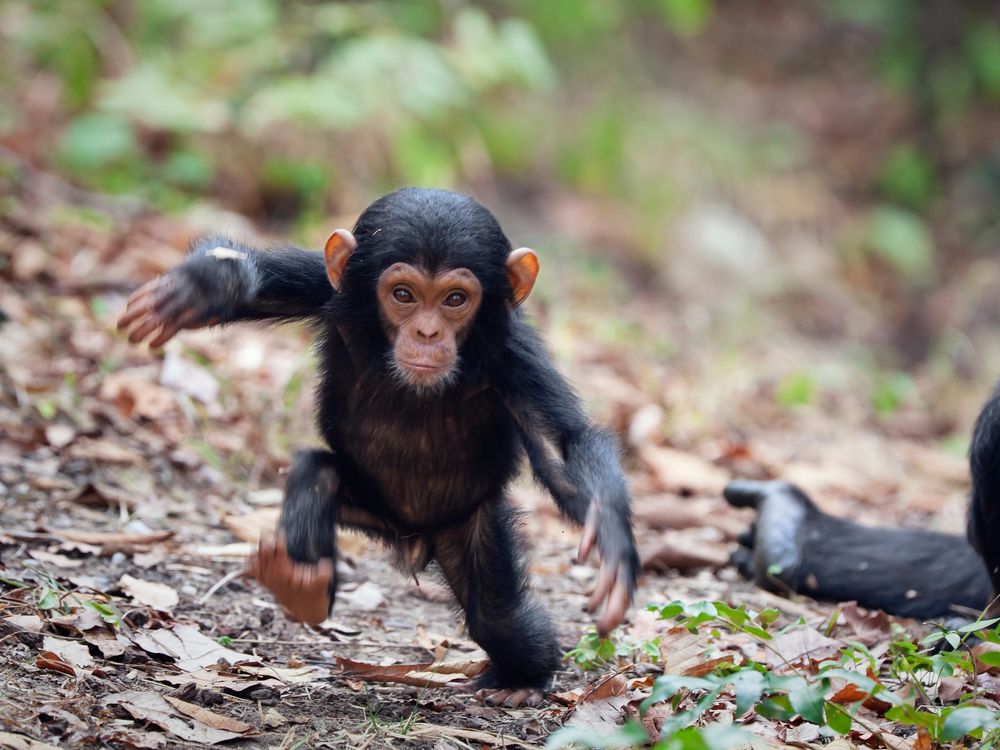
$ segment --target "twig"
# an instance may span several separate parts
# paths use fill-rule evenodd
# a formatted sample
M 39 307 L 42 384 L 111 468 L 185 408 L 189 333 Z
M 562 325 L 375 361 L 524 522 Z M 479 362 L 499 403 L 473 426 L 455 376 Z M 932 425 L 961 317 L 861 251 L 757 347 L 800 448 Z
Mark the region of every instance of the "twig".
M 218 590 L 232 581 L 245 575 L 246 571 L 242 569 L 238 569 L 229 572 L 213 585 L 198 601 L 199 605 L 207 602 Z

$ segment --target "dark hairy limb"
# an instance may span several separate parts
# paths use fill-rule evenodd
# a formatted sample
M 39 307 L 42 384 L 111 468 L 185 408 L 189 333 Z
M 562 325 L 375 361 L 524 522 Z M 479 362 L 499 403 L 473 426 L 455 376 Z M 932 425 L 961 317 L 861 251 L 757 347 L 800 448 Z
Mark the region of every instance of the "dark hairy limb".
M 742 574 L 764 588 L 783 594 L 798 592 L 823 600 L 856 601 L 864 607 L 881 609 L 900 616 L 929 619 L 953 615 L 964 608 L 966 614 L 983 610 L 991 599 L 992 587 L 986 569 L 976 552 L 961 536 L 918 530 L 884 528 L 861 525 L 823 513 L 799 488 L 782 481 L 763 482 L 744 480 L 729 483 L 723 494 L 733 506 L 755 508 L 758 515 L 749 533 L 743 536 L 732 560 Z
M 968 525 L 968 537 L 971 544 L 982 556 L 992 580 L 994 591 L 1000 594 L 1000 386 L 998 386 L 987 401 L 975 425 L 970 448 L 970 468 L 972 479 L 972 489 L 969 508 Z
M 534 474 L 553 496 L 561 512 L 572 521 L 584 526 L 578 557 L 582 563 L 596 546 L 601 562 L 597 584 L 588 604 L 588 611 L 595 611 L 603 602 L 605 607 L 598 621 L 598 631 L 604 636 L 623 621 L 636 586 L 639 564 L 632 530 L 630 496 L 613 439 L 605 432 L 595 427 L 586 416 L 577 396 L 555 368 L 536 334 L 518 320 L 514 325 L 505 369 L 506 384 L 503 390 L 505 401 L 518 426 Z
M 491 665 L 477 681 L 477 686 L 485 691 L 481 697 L 489 702 L 516 703 L 538 701 L 560 661 L 560 650 L 553 626 L 547 614 L 531 599 L 523 560 L 522 543 L 515 527 L 516 515 L 505 499 L 481 505 L 475 515 L 466 522 L 435 534 L 433 541 L 436 559 L 450 588 L 464 611 L 469 635 L 490 655 Z
M 181 330 L 240 321 L 301 319 L 319 314 L 334 293 L 327 275 L 322 254 L 294 248 L 259 249 L 221 237 L 206 237 L 198 240 L 184 263 L 144 285 L 132 295 L 118 325 L 120 329 L 130 329 L 129 340 L 136 344 L 148 338 L 151 346 L 161 346 Z

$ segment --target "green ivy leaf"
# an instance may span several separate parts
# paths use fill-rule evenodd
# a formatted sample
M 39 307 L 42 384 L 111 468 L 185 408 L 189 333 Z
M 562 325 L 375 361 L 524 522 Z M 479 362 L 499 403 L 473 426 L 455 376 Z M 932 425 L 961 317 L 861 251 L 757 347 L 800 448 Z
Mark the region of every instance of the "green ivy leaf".
M 797 689 L 788 692 L 789 701 L 793 709 L 807 721 L 820 726 L 825 724 L 824 710 L 825 704 L 824 691 L 819 685 L 806 683 Z
M 997 714 L 980 706 L 962 706 L 949 711 L 944 717 L 941 727 L 939 739 L 945 741 L 955 740 L 982 729 L 991 729 L 998 725 Z

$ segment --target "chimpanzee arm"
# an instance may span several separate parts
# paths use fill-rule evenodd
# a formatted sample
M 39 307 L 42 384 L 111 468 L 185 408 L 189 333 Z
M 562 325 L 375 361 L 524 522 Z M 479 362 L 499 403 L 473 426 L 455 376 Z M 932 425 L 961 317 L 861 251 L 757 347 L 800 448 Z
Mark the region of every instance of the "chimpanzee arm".
M 134 344 L 154 334 L 150 341 L 151 346 L 161 346 L 181 329 L 252 320 L 292 320 L 317 315 L 334 292 L 327 277 L 322 254 L 294 248 L 259 249 L 221 237 L 204 237 L 195 242 L 190 256 L 180 265 L 142 286 L 130 299 L 125 312 L 119 320 L 119 329 L 132 327 L 129 338 Z
M 598 627 L 606 633 L 622 620 L 635 587 L 639 564 L 632 530 L 630 497 L 614 441 L 607 433 L 595 427 L 585 414 L 579 399 L 554 366 L 538 336 L 527 324 L 515 318 L 503 373 L 504 381 L 501 392 L 519 430 L 535 476 L 550 491 L 562 513 L 575 523 L 585 525 L 579 557 L 586 558 L 593 546 L 597 547 L 602 563 L 597 586 L 589 606 L 592 611 L 604 599 L 609 603 Z
M 1000 593 L 1000 387 L 998 385 L 985 405 L 975 424 L 970 450 L 970 468 L 972 480 L 972 490 L 969 508 L 968 527 L 968 537 L 973 547 L 982 555 L 991 577 L 995 592 Z

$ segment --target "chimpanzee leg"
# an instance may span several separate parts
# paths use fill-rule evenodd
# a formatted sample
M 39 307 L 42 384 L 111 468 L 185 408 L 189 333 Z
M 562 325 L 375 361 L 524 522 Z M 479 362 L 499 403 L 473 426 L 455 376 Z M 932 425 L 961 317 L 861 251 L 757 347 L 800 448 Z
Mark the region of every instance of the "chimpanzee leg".
M 512 705 L 537 702 L 560 661 L 560 651 L 554 628 L 548 616 L 530 597 L 521 540 L 515 527 L 517 515 L 505 498 L 496 502 L 484 504 L 467 522 L 439 533 L 434 536 L 434 552 L 450 587 L 464 610 L 469 634 L 489 655 L 492 664 L 478 682 L 487 701 Z
M 933 532 L 865 526 L 824 514 L 800 489 L 785 482 L 735 481 L 726 486 L 725 497 L 734 506 L 755 508 L 758 513 L 751 538 L 744 537 L 732 561 L 742 573 L 763 587 L 780 593 L 799 592 L 821 599 L 840 601 L 855 600 L 866 607 L 879 608 L 896 615 L 929 619 L 956 613 L 955 606 L 978 611 L 987 605 L 992 587 L 981 559 L 963 537 Z
M 251 574 L 269 589 L 292 618 L 311 623 L 323 622 L 332 608 L 337 587 L 335 524 L 358 529 L 367 534 L 387 540 L 395 539 L 395 533 L 387 523 L 355 504 L 341 485 L 334 462 L 333 454 L 324 450 L 307 450 L 296 453 L 287 481 L 279 525 L 279 539 L 273 542 L 262 540 L 257 553 L 248 566 Z
M 1000 387 L 997 387 L 987 402 L 975 424 L 970 451 L 970 467 L 972 479 L 972 490 L 969 509 L 968 526 L 968 536 L 971 543 L 982 556 L 992 580 L 994 593 L 1000 593 Z

